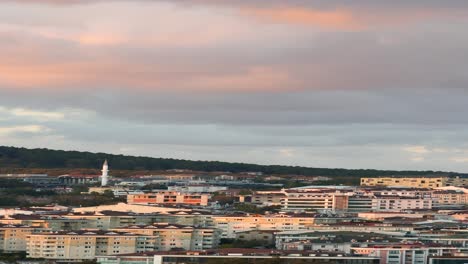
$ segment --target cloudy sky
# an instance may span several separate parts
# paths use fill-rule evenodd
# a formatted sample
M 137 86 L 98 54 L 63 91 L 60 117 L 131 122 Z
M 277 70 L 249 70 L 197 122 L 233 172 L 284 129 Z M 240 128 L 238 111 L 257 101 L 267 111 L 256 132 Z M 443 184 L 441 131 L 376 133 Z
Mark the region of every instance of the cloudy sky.
M 468 172 L 468 1 L 359 0 L 355 1 L 313 0 L 74 0 L 2 0 L 0 4 L 0 145 L 95 151 L 147 156 L 325 167 L 397 169 L 429 169 Z

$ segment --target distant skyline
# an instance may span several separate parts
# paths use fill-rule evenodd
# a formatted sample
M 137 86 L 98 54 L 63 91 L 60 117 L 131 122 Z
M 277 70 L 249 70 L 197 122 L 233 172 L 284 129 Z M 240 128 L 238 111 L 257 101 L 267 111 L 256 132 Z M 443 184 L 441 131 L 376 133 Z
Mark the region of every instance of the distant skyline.
M 324 167 L 392 169 L 397 170 L 438 170 L 468 172 L 468 1 L 396 1 L 232 0 L 7 0 L 0 3 L 0 145 L 86 151 L 170 158 Z

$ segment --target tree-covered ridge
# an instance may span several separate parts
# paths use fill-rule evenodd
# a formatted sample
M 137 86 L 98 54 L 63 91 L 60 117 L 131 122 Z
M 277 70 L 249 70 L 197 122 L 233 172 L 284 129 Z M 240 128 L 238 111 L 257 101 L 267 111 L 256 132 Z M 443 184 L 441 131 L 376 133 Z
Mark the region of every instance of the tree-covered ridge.
M 128 156 L 102 153 L 98 153 L 42 149 L 34 149 L 0 146 L 0 168 L 66 168 L 70 169 L 85 168 L 100 168 L 104 159 L 108 160 L 113 170 L 158 170 L 181 169 L 210 172 L 219 171 L 223 171 L 236 173 L 245 172 L 262 172 L 266 174 L 324 176 L 335 176 L 366 177 L 396 175 L 419 175 L 442 174 L 450 174 L 445 172 L 427 171 L 403 171 L 389 170 L 355 169 L 317 168 L 294 166 L 270 165 L 262 165 L 242 163 L 234 163 L 215 161 L 195 161 L 174 159 Z

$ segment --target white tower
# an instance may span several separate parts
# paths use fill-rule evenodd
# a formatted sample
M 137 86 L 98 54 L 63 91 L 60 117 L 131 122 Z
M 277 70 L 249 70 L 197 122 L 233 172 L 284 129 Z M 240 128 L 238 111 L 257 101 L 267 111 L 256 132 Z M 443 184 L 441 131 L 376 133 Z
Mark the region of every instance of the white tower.
M 107 186 L 108 182 L 108 172 L 109 172 L 107 159 L 106 159 L 103 165 L 101 179 L 101 186 Z

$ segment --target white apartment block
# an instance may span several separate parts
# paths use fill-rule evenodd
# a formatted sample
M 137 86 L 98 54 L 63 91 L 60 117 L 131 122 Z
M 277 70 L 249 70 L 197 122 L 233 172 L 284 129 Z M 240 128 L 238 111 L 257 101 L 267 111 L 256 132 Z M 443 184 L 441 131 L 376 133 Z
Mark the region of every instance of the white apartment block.
M 170 224 L 159 223 L 145 226 L 131 226 L 112 229 L 113 231 L 129 233 L 140 235 L 150 236 L 159 238 L 155 241 L 154 250 L 161 251 L 169 251 L 174 249 L 195 250 L 203 250 L 217 248 L 220 238 L 219 231 L 212 228 L 196 228 L 189 226 Z
M 302 230 L 306 230 L 314 225 L 314 218 L 310 216 L 295 216 L 283 214 L 277 214 L 273 215 L 263 215 L 241 216 L 212 216 L 214 227 L 222 231 L 221 236 L 223 238 L 235 238 L 237 233 L 255 230 L 274 230 L 281 231 Z
M 59 260 L 72 260 L 93 259 L 97 256 L 106 255 L 125 254 L 149 251 L 154 250 L 156 237 L 117 232 L 109 231 L 72 231 L 68 232 L 63 232 L 40 233 L 29 235 L 27 240 L 27 254 L 28 258 L 39 258 Z
M 348 202 L 348 195 L 344 193 L 338 192 L 319 191 L 295 190 L 288 190 L 285 192 L 285 196 L 282 202 L 282 209 L 288 211 L 316 210 L 342 210 L 347 208 Z

